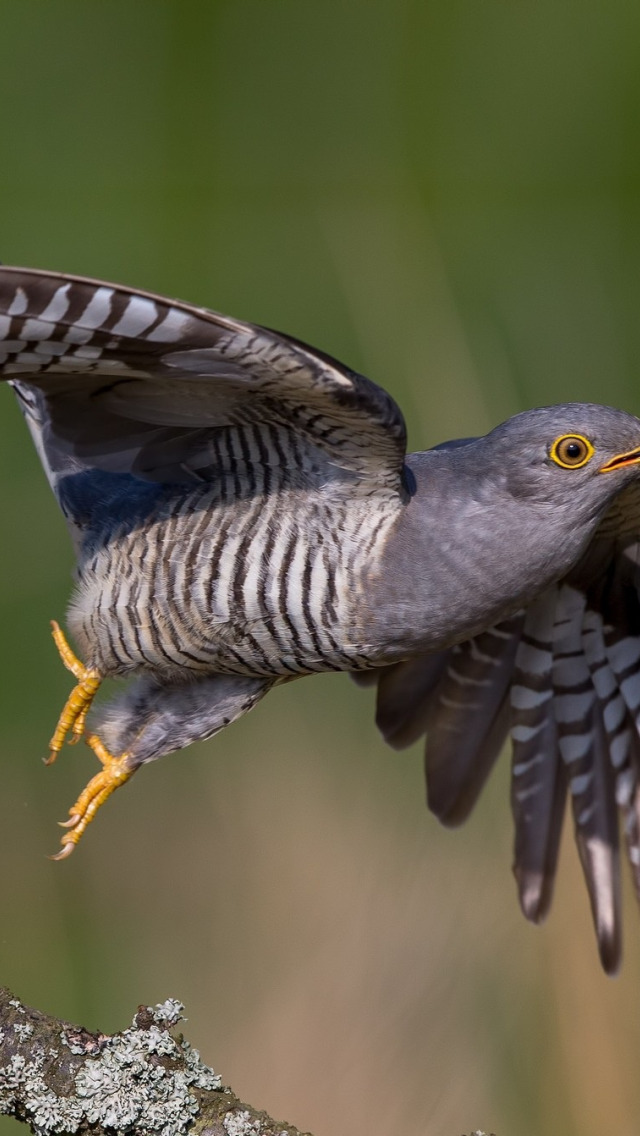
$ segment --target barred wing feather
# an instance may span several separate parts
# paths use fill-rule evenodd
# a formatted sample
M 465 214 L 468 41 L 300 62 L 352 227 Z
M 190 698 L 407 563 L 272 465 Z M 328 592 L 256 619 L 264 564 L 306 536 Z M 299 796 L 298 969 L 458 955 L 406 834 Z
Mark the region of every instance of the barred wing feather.
M 546 917 L 551 901 L 566 799 L 570 797 L 575 838 L 587 887 L 603 968 L 614 973 L 622 957 L 619 863 L 619 816 L 636 892 L 640 901 L 640 543 L 640 496 L 635 488 L 618 497 L 571 577 L 546 590 L 521 615 L 439 655 L 416 659 L 382 670 L 378 686 L 377 719 L 387 740 L 399 746 L 410 744 L 423 732 L 427 735 L 425 762 L 429 805 L 445 825 L 463 822 L 475 803 L 500 748 L 510 733 L 512 748 L 512 806 L 515 828 L 514 869 L 522 910 L 535 923 Z
M 406 428 L 400 411 L 389 395 L 371 381 L 290 337 L 162 297 L 67 275 L 4 267 L 0 269 L 0 377 L 15 385 L 54 489 L 61 475 L 88 469 L 131 474 L 156 482 L 200 480 L 232 475 L 240 481 L 254 467 L 275 468 L 294 484 L 326 485 L 348 480 L 352 492 L 366 496 L 397 495 L 401 490 Z

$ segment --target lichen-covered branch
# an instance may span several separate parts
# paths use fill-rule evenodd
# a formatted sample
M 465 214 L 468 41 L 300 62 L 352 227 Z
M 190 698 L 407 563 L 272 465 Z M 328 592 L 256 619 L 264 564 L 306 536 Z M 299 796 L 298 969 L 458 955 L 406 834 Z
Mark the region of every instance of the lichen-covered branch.
M 126 1133 L 137 1136 L 180 1136 L 188 1132 L 197 1136 L 309 1136 L 240 1102 L 180 1035 L 170 1033 L 181 1019 L 182 1004 L 171 999 L 153 1008 L 139 1007 L 131 1027 L 111 1036 L 92 1032 L 26 1007 L 6 989 L 0 987 L 0 1111 L 29 1125 L 36 1136 L 42 1136 Z

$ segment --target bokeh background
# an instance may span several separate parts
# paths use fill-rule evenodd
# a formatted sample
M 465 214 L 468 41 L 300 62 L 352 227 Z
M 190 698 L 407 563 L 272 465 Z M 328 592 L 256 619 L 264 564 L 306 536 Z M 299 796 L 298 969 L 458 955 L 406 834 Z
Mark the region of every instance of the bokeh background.
M 573 399 L 605 401 L 640 413 L 640 5 L 569 0 L 135 0 L 3 0 L 0 4 L 0 256 L 3 261 L 88 274 L 175 295 L 287 331 L 329 351 L 389 387 L 406 412 L 412 449 L 477 432 L 530 405 Z M 554 908 L 546 927 L 533 930 L 520 917 L 510 874 L 511 840 L 506 756 L 468 826 L 446 833 L 424 810 L 420 748 L 398 755 L 384 748 L 373 725 L 372 697 L 341 676 L 314 677 L 277 692 L 219 739 L 148 767 L 109 804 L 71 861 L 52 864 L 60 819 L 95 767 L 89 751 L 69 750 L 48 770 L 39 761 L 70 683 L 49 639 L 48 619 L 64 616 L 72 566 L 69 542 L 10 393 L 0 403 L 0 753 L 0 979 L 30 1003 L 104 1031 L 126 1026 L 137 1004 L 176 996 L 187 1002 L 188 1036 L 239 1095 L 322 1136 L 456 1136 L 477 1126 L 504 1136 L 637 1136 L 640 1112 L 640 922 L 627 886 L 625 968 L 615 981 L 600 973 L 574 848 L 566 839 Z M 18 1130 L 5 1118 L 1 1136 Z

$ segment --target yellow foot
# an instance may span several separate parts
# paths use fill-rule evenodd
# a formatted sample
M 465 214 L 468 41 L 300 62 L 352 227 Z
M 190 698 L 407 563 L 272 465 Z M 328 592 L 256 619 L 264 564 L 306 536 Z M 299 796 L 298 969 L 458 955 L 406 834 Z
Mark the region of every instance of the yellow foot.
M 116 758 L 106 748 L 97 736 L 93 735 L 87 738 L 87 743 L 103 765 L 102 770 L 91 779 L 69 812 L 70 819 L 61 825 L 68 830 L 62 838 L 62 849 L 51 859 L 60 860 L 69 856 L 98 810 L 116 788 L 125 783 L 132 775 L 136 768 L 130 766 L 130 754 L 124 753 Z
M 89 709 L 102 680 L 96 669 L 85 667 L 72 651 L 59 625 L 52 620 L 52 634 L 64 665 L 71 671 L 78 681 L 67 700 L 61 713 L 54 733 L 50 743 L 50 754 L 44 763 L 49 764 L 55 761 L 65 741 L 67 734 L 71 732 L 70 743 L 77 743 L 83 735 Z

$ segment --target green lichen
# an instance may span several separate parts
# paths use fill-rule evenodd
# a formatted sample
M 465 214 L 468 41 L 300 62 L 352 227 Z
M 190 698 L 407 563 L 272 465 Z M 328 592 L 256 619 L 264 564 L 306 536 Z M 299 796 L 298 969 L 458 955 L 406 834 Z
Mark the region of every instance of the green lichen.
M 216 1090 L 221 1088 L 220 1077 L 202 1063 L 198 1053 L 183 1040 L 176 1041 L 167 1030 L 180 1019 L 182 1006 L 173 999 L 160 1005 L 137 1014 L 131 1028 L 113 1037 L 101 1037 L 98 1042 L 70 1036 L 63 1030 L 60 1035 L 60 1048 L 84 1059 L 74 1077 L 71 1095 L 63 1095 L 52 1087 L 52 1069 L 60 1064 L 60 1055 L 35 1043 L 27 1057 L 8 1053 L 8 1040 L 24 1042 L 33 1032 L 33 1026 L 17 1024 L 9 1025 L 0 1041 L 0 1112 L 15 1114 L 17 1106 L 22 1116 L 30 1122 L 38 1136 L 53 1136 L 58 1133 L 75 1133 L 83 1124 L 123 1131 L 134 1129 L 137 1136 L 178 1136 L 185 1132 L 199 1111 L 199 1105 L 193 1089 Z M 2 1045 L 7 1050 L 7 1061 L 2 1060 Z

